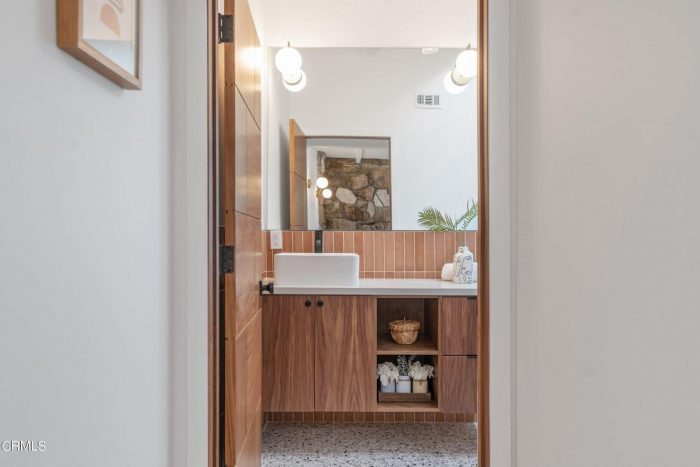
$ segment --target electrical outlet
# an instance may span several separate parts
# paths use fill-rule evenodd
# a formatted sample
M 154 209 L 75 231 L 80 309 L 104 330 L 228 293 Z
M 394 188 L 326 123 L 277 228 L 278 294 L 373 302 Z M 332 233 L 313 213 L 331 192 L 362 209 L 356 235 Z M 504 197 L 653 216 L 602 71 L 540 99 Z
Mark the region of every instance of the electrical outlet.
M 279 250 L 283 249 L 283 241 L 282 232 L 280 231 L 271 231 L 270 233 L 270 237 L 271 249 L 275 250 Z

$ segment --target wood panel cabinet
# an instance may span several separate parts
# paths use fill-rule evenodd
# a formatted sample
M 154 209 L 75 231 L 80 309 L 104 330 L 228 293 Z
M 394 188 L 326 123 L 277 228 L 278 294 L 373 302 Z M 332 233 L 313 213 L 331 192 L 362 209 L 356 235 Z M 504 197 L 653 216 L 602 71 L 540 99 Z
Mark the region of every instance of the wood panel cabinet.
M 438 382 L 439 386 L 440 402 L 440 408 L 443 413 L 464 413 L 473 414 L 477 412 L 477 358 L 464 356 L 442 356 L 439 360 L 439 369 L 440 373 Z
M 372 297 L 348 296 L 328 296 L 317 298 L 315 334 L 315 411 L 337 411 L 352 412 L 373 411 L 376 407 L 376 299 Z
M 263 313 L 263 410 L 270 412 L 286 411 L 309 412 L 314 411 L 314 308 L 313 297 L 293 296 L 266 296 L 264 300 Z
M 468 297 L 443 297 L 441 300 L 440 321 L 440 347 L 442 355 L 477 355 L 478 351 L 477 326 L 477 305 L 476 298 Z

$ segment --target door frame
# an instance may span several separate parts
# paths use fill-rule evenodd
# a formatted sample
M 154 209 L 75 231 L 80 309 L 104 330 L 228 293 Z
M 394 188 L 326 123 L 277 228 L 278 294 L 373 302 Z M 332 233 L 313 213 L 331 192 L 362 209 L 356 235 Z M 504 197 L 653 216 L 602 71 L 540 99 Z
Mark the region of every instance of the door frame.
M 219 267 L 219 229 L 218 220 L 219 194 L 218 175 L 220 146 L 219 142 L 217 73 L 218 21 L 217 0 L 206 0 L 208 15 L 207 36 L 208 76 L 207 91 L 208 121 L 207 181 L 208 219 L 207 249 L 208 331 L 208 467 L 222 467 L 221 455 L 222 433 L 220 428 L 221 400 L 220 384 L 223 380 L 220 351 L 223 339 L 221 335 L 219 290 L 220 286 Z M 490 467 L 490 407 L 489 402 L 490 378 L 490 260 L 489 237 L 490 233 L 489 190 L 489 107 L 488 98 L 489 72 L 488 48 L 489 0 L 477 0 L 478 75 L 477 110 L 479 205 L 477 250 L 480 266 L 478 287 L 479 345 L 478 372 L 477 450 L 479 467 Z

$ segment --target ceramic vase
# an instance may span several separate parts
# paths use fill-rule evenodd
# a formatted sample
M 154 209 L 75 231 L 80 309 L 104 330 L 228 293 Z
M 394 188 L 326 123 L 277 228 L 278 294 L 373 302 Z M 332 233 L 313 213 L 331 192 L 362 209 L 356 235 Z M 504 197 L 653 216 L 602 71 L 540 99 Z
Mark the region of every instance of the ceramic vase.
M 412 383 L 413 387 L 413 393 L 427 393 L 428 391 L 428 383 L 427 379 L 425 380 L 418 380 L 414 379 Z
M 454 263 L 447 263 L 443 265 L 441 273 L 441 279 L 445 281 L 452 281 L 454 277 Z
M 394 381 L 389 382 L 387 385 L 383 385 L 380 380 L 380 391 L 386 393 L 395 393 L 396 391 L 396 382 Z
M 454 274 L 453 283 L 468 284 L 473 283 L 472 274 L 473 270 L 474 256 L 469 250 L 467 246 L 460 246 L 457 253 L 453 256 Z
M 411 381 L 409 376 L 399 376 L 399 380 L 396 387 L 396 392 L 399 393 L 411 393 Z

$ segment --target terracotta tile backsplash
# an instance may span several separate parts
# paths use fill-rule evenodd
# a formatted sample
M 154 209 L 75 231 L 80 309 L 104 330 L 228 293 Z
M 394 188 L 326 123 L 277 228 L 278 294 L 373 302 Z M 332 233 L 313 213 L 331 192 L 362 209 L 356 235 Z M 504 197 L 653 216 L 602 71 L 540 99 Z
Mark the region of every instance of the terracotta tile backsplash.
M 305 412 L 265 412 L 265 418 L 267 422 L 304 422 L 351 423 L 415 423 L 472 422 L 476 421 L 476 414 L 449 414 L 429 412 Z
M 477 231 L 441 232 L 418 231 L 377 232 L 369 231 L 325 231 L 323 234 L 324 252 L 354 252 L 360 256 L 360 274 L 362 278 L 395 278 L 438 279 L 443 265 L 451 260 L 458 246 L 465 245 L 476 255 Z M 274 277 L 273 254 L 281 252 L 314 252 L 314 231 L 283 231 L 283 250 L 271 250 L 269 232 L 263 232 L 264 245 L 263 264 L 264 277 Z

